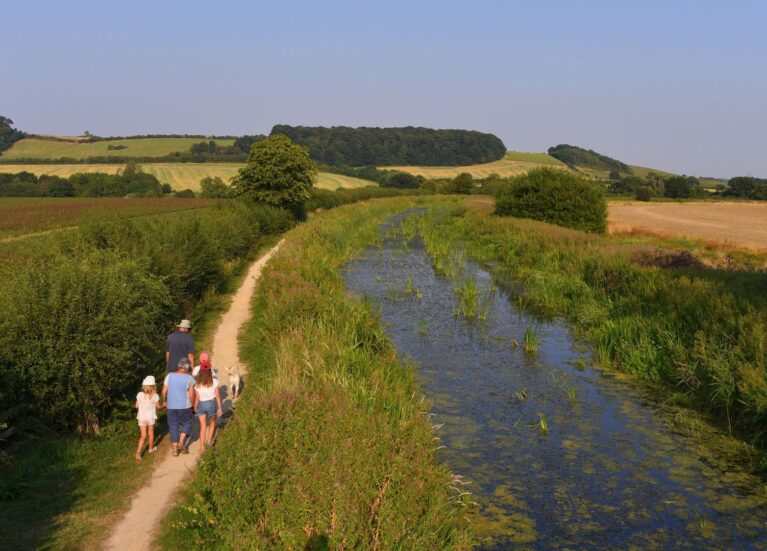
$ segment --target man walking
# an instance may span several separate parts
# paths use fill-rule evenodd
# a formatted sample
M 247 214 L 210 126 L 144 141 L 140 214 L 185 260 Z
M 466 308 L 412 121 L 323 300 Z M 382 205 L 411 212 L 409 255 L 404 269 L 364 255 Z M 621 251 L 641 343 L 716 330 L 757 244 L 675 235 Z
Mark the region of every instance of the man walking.
M 189 333 L 191 326 L 191 322 L 185 318 L 177 326 L 178 330 L 170 335 L 167 340 L 166 347 L 166 372 L 169 373 L 176 371 L 180 360 L 184 359 L 188 360 L 190 366 L 194 366 L 194 342 L 192 337 Z
M 193 416 L 192 402 L 194 395 L 194 379 L 189 373 L 191 367 L 187 359 L 183 358 L 177 363 L 178 369 L 166 375 L 162 392 L 163 404 L 167 409 L 167 416 L 171 445 L 172 456 L 177 456 L 181 453 L 189 453 L 186 447 L 186 438 L 191 432 Z

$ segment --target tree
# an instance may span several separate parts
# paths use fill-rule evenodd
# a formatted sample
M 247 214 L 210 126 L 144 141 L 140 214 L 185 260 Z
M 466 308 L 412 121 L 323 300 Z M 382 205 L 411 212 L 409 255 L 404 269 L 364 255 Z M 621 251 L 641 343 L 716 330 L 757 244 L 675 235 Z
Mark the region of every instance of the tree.
M 620 171 L 618 169 L 614 168 L 610 170 L 609 175 L 609 179 L 615 181 L 615 180 L 619 180 L 621 177 Z
M 474 187 L 472 174 L 464 172 L 454 178 L 451 183 L 451 189 L 454 193 L 465 194 L 470 194 Z
M 14 124 L 12 120 L 3 116 L 0 116 L 0 153 L 9 148 L 17 141 L 25 137 L 24 133 L 16 129 L 11 126 Z
M 231 196 L 232 190 L 220 177 L 205 177 L 200 182 L 201 196 L 205 198 L 227 198 Z
M 692 196 L 693 192 L 692 186 L 688 178 L 681 176 L 674 176 L 666 179 L 664 186 L 664 196 L 670 198 L 688 198 Z
M 381 187 L 408 189 L 416 189 L 420 187 L 421 181 L 418 177 L 408 173 L 399 171 L 393 171 L 387 175 L 387 177 L 380 183 Z
M 308 150 L 304 147 L 296 145 L 287 137 L 282 135 L 275 135 L 252 144 L 247 164 L 233 180 L 233 187 L 237 196 L 247 196 L 260 203 L 289 210 L 299 219 L 305 218 L 304 203 L 309 197 L 317 171 L 315 164 L 309 157 Z
M 511 216 L 533 219 L 590 232 L 605 233 L 607 223 L 607 207 L 603 187 L 574 173 L 551 168 L 532 169 L 526 174 L 510 179 L 510 185 L 497 197 L 495 213 L 502 216 Z
M 636 200 L 641 201 L 648 202 L 652 199 L 653 193 L 652 189 L 648 186 L 642 186 L 636 189 L 635 196 Z

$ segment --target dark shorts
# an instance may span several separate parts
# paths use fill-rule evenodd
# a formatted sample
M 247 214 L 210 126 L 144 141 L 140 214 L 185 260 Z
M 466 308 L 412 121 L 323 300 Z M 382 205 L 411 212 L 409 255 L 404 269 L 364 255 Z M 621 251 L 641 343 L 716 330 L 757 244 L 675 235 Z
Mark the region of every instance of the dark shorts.
M 183 433 L 188 435 L 191 433 L 192 421 L 194 416 L 191 408 L 184 409 L 167 409 L 167 418 L 171 443 L 179 443 L 179 433 Z
M 197 407 L 196 416 L 206 416 L 211 417 L 216 415 L 217 411 L 217 403 L 215 399 L 204 401 L 198 402 Z

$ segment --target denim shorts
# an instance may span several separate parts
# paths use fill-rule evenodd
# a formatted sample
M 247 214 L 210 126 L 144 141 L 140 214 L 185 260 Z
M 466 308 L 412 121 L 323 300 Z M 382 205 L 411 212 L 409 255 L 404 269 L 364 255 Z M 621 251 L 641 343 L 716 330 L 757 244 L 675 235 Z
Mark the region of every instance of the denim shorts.
M 198 402 L 197 407 L 196 415 L 199 416 L 207 415 L 209 417 L 215 416 L 217 412 L 217 403 L 215 399 L 204 401 Z

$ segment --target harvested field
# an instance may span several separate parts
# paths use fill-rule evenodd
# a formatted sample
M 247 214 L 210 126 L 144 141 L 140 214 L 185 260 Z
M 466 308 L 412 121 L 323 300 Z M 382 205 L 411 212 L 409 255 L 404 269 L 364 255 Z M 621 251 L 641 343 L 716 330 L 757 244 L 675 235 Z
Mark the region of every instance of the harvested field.
M 235 175 L 243 165 L 236 163 L 141 163 L 142 169 L 147 172 L 156 176 L 161 182 L 170 184 L 172 188 L 177 190 L 186 189 L 199 190 L 199 181 L 206 177 L 219 177 L 226 182 Z M 25 171 L 38 175 L 48 174 L 63 177 L 68 177 L 75 173 L 81 172 L 92 173 L 99 172 L 111 174 L 115 174 L 125 166 L 121 164 L 53 164 L 49 165 L 31 164 L 0 164 L 0 173 L 15 173 Z M 353 177 L 321 172 L 317 176 L 316 188 L 334 190 L 340 187 L 345 188 L 358 188 L 378 184 L 374 182 Z
M 202 138 L 137 138 L 99 141 L 93 142 L 79 142 L 71 140 L 27 138 L 19 141 L 1 155 L 3 159 L 57 159 L 61 158 L 84 159 L 101 156 L 140 157 L 153 157 L 166 155 L 178 152 L 188 152 L 194 144 L 210 140 Z M 231 146 L 235 141 L 231 139 L 218 139 L 214 141 L 220 146 Z
M 609 230 L 610 234 L 637 231 L 663 236 L 675 236 L 692 238 L 734 246 L 762 250 L 767 250 L 767 203 L 747 202 L 699 202 L 677 203 L 610 202 L 609 207 Z
M 502 177 L 514 176 L 525 173 L 533 168 L 548 167 L 557 167 L 567 169 L 565 165 L 558 160 L 546 154 L 538 153 L 508 152 L 503 158 L 493 162 L 466 166 L 444 167 L 402 166 L 383 166 L 378 168 L 385 170 L 397 170 L 416 175 L 420 175 L 428 179 L 453 178 L 462 172 L 468 172 L 475 178 L 484 178 L 494 173 Z

